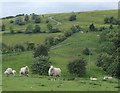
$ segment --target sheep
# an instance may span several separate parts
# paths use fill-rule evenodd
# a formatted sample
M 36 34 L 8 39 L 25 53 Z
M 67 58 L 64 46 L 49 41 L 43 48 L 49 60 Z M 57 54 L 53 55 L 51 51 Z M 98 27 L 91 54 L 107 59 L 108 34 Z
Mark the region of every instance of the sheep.
M 28 76 L 29 70 L 28 66 L 24 66 L 26 67 L 22 67 L 20 70 L 20 76 L 24 75 L 27 76 Z
M 13 68 L 7 68 L 5 72 L 3 73 L 7 76 L 11 75 L 15 76 L 16 71 L 14 70 L 11 69 Z
M 90 80 L 92 81 L 96 81 L 99 80 L 95 77 L 90 77 Z
M 60 68 L 56 68 L 52 66 L 49 68 L 48 75 L 51 76 L 57 77 L 61 75 L 61 69 Z
M 107 76 L 103 77 L 103 80 L 112 80 L 114 78 L 112 77 Z
M 14 76 L 15 76 L 16 71 L 14 70 L 12 70 L 13 77 Z

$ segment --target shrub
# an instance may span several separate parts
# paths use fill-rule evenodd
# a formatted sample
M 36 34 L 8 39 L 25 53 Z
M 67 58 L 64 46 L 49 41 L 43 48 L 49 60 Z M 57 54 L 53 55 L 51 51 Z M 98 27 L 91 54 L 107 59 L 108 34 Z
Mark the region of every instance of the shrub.
M 25 34 L 29 34 L 32 33 L 33 29 L 33 26 L 31 24 L 26 27 Z
M 5 27 L 6 28 L 4 23 L 3 25 L 2 23 L 1 31 L 5 31 Z
M 15 21 L 16 23 L 16 24 L 20 25 L 24 25 L 26 23 L 24 23 L 22 18 L 21 17 L 17 17 Z
M 39 25 L 35 25 L 35 27 L 33 31 L 33 33 L 40 33 L 41 31 L 41 27 Z
M 14 23 L 14 21 L 12 20 L 10 20 L 10 23 Z
M 92 51 L 88 48 L 86 48 L 83 50 L 83 54 L 88 55 L 92 55 Z
M 73 31 L 69 30 L 71 31 L 67 31 L 63 34 L 67 37 L 68 37 L 72 35 L 73 33 Z
M 24 46 L 20 44 L 16 44 L 14 47 L 14 49 L 15 51 L 20 52 L 25 51 L 25 47 Z
M 53 27 L 51 32 L 53 33 L 60 32 L 61 32 L 61 29 L 57 27 Z
M 109 27 L 109 29 L 113 29 L 113 25 L 111 24 Z
M 75 21 L 77 19 L 75 14 L 74 14 L 69 17 L 69 21 Z
M 10 26 L 10 33 L 13 34 L 15 33 L 13 27 L 14 26 Z
M 26 21 L 29 21 L 29 15 L 26 14 L 24 17 L 25 22 Z
M 95 24 L 91 24 L 89 27 L 89 31 L 95 31 L 96 29 L 94 25 Z
M 35 48 L 35 44 L 33 43 L 27 43 L 27 50 L 33 50 Z
M 36 23 L 40 23 L 41 21 L 41 20 L 40 16 L 36 15 L 34 19 L 35 24 Z
M 42 44 L 43 45 L 38 45 L 35 49 L 33 53 L 34 58 L 41 56 L 48 56 L 48 50 L 49 50 L 47 46 Z
M 35 74 L 44 75 L 48 75 L 48 71 L 50 66 L 49 58 L 45 56 L 40 56 L 34 59 L 34 63 L 32 65 L 32 72 Z
M 86 60 L 85 59 L 77 58 L 75 59 L 74 59 L 70 62 L 69 62 L 67 66 L 68 68 L 69 73 L 76 76 L 80 77 L 85 75 L 86 73 Z

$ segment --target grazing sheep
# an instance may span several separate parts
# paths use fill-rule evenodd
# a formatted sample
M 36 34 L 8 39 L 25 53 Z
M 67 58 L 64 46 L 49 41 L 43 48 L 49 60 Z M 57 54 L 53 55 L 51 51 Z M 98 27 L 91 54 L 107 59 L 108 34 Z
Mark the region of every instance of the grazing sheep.
M 90 77 L 90 80 L 92 81 L 96 81 L 99 80 L 95 77 Z
M 12 70 L 13 77 L 14 76 L 15 76 L 16 71 L 14 70 Z
M 50 67 L 48 72 L 49 76 L 52 76 L 57 77 L 61 75 L 61 69 L 60 68 L 56 68 L 52 66 Z
M 28 76 L 29 70 L 28 66 L 24 66 L 26 67 L 22 67 L 20 70 L 20 76 L 24 75 L 27 76 Z
M 112 80 L 114 78 L 112 77 L 106 76 L 102 79 L 105 80 Z
M 15 76 L 16 71 L 14 70 L 11 69 L 13 68 L 7 68 L 5 72 L 3 73 L 7 76 L 11 75 Z

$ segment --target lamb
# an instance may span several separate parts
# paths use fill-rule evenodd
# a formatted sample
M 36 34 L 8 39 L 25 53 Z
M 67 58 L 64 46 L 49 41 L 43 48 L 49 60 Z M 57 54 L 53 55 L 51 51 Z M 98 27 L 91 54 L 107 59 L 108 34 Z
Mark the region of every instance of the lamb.
M 95 77 L 90 77 L 90 80 L 95 81 L 99 80 Z
M 49 76 L 52 76 L 57 77 L 61 75 L 61 69 L 60 68 L 56 68 L 52 66 L 50 67 L 48 72 Z
M 102 79 L 105 80 L 112 80 L 114 78 L 107 76 L 106 76 Z
M 28 66 L 24 66 L 26 67 L 22 67 L 20 70 L 20 76 L 25 75 L 23 76 L 28 76 L 29 72 L 29 70 Z
M 3 73 L 7 76 L 8 76 L 12 75 L 15 76 L 16 71 L 14 70 L 11 69 L 13 68 L 7 68 L 5 72 Z

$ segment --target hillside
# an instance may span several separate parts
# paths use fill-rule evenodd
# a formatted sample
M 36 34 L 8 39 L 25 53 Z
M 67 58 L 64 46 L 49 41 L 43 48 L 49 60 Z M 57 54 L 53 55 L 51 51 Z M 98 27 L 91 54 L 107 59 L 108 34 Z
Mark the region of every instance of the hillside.
M 15 18 L 5 19 L 3 19 L 3 24 L 4 22 L 6 26 L 6 30 L 4 32 L 0 33 L 1 34 L 3 35 L 3 40 L 1 41 L 7 45 L 11 45 L 11 46 L 19 43 L 23 44 L 26 42 L 32 42 L 36 44 L 42 44 L 45 40 L 46 37 L 53 36 L 53 37 L 64 34 L 64 32 L 69 31 L 72 26 L 77 24 L 81 26 L 82 28 L 83 33 L 79 32 L 75 33 L 74 34 L 58 44 L 51 47 L 50 50 L 49 54 L 50 56 L 50 60 L 54 66 L 59 67 L 62 69 L 62 78 L 67 79 L 68 75 L 67 65 L 70 60 L 76 57 L 85 58 L 87 62 L 87 64 L 86 68 L 87 72 L 85 76 L 77 79 L 78 80 L 72 81 L 62 80 L 53 82 L 49 80 L 49 77 L 45 76 L 32 75 L 30 71 L 30 77 L 26 77 L 20 78 L 18 73 L 17 72 L 17 76 L 8 78 L 3 75 L 3 90 L 13 90 L 11 91 L 22 89 L 26 91 L 29 90 L 38 91 L 45 90 L 52 91 L 50 90 L 59 91 L 88 91 L 117 91 L 118 81 L 115 77 L 112 81 L 102 81 L 102 77 L 106 76 L 107 75 L 102 69 L 102 68 L 96 66 L 95 62 L 97 61 L 97 58 L 100 51 L 99 48 L 100 48 L 99 37 L 100 39 L 99 35 L 103 32 L 91 32 L 85 33 L 88 29 L 90 24 L 93 23 L 97 28 L 101 26 L 104 26 L 108 28 L 111 24 L 104 24 L 104 18 L 113 16 L 113 17 L 117 18 L 117 10 L 105 10 L 103 11 L 97 11 L 79 12 L 75 12 L 76 16 L 77 16 L 77 20 L 73 21 L 69 21 L 68 18 L 74 13 L 70 13 L 50 14 L 45 14 L 42 18 L 42 22 L 38 24 L 41 28 L 41 32 L 42 31 L 47 33 L 25 34 L 24 33 L 14 34 L 10 34 L 9 31 L 10 24 L 9 23 L 10 20 L 15 20 Z M 18 72 L 21 67 L 27 65 L 31 68 L 32 61 L 33 63 L 32 51 L 25 51 L 23 52 L 17 53 L 3 54 L 2 70 L 4 71 L 6 68 L 10 67 L 14 68 Z M 48 20 L 55 26 L 57 26 L 61 28 L 61 32 L 57 33 L 48 33 L 47 34 L 48 30 L 46 24 L 46 20 Z M 28 24 L 36 25 L 30 20 L 31 21 L 22 26 L 14 25 L 14 27 L 13 27 L 15 31 L 20 31 L 24 32 L 26 28 Z M 90 48 L 93 52 L 93 55 L 85 55 L 81 52 L 86 48 Z M 90 81 L 89 78 L 91 76 L 95 76 L 99 78 L 99 81 Z M 14 83 L 14 82 L 18 82 L 19 84 L 15 86 L 10 86 L 15 84 Z M 114 29 L 113 30 L 117 29 L 117 25 L 113 25 Z M 53 19 L 49 18 L 53 16 Z M 13 88 L 16 87 L 16 89 Z M 24 85 L 25 87 L 22 86 Z M 68 87 L 65 86 L 70 86 Z

